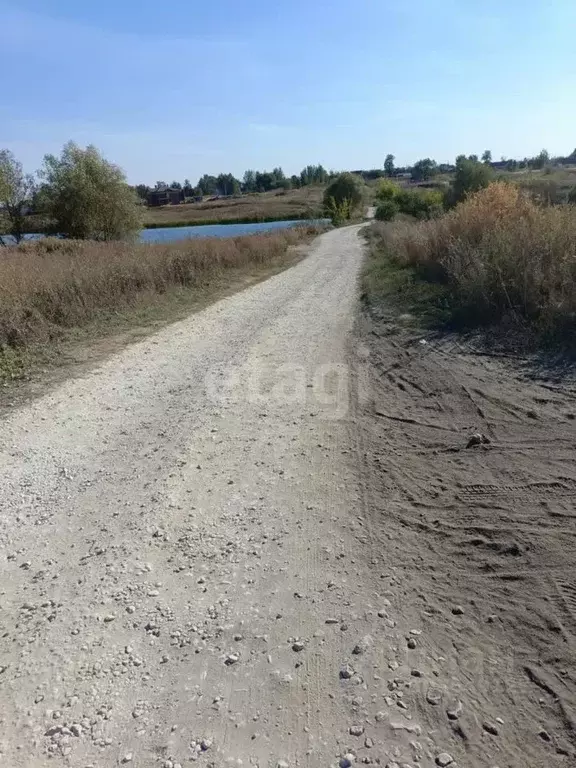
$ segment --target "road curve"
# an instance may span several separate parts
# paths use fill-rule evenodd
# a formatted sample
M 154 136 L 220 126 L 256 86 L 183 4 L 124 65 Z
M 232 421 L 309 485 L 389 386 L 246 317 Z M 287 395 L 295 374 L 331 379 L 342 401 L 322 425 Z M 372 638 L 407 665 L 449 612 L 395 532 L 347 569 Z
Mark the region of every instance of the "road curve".
M 362 248 L 357 226 L 323 234 L 305 260 L 286 272 L 220 302 L 128 348 L 82 378 L 69 381 L 0 422 L 0 475 L 2 479 L 0 688 L 2 716 L 0 763 L 10 766 L 179 766 L 195 759 L 207 765 L 336 766 L 347 750 L 365 751 L 362 723 L 356 723 L 344 675 L 357 675 L 351 651 L 370 629 L 364 612 L 378 607 L 379 595 L 358 537 L 361 497 L 351 455 L 347 346 L 354 316 Z

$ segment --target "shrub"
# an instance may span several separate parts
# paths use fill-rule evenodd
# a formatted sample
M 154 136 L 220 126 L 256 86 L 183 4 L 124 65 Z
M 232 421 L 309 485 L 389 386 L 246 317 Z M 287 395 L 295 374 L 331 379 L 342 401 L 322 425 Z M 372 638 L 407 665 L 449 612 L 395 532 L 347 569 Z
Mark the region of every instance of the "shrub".
M 354 210 L 359 206 L 362 201 L 362 194 L 357 177 L 350 173 L 343 173 L 338 176 L 327 188 L 324 194 L 324 208 L 328 215 L 333 218 L 335 211 L 346 219 L 350 218 Z
M 376 206 L 375 217 L 377 221 L 392 221 L 400 211 L 398 204 L 392 199 L 383 200 Z
M 397 223 L 377 230 L 383 248 L 389 259 L 400 265 L 412 267 L 418 275 L 430 281 L 443 283 L 447 288 L 454 319 L 464 324 L 495 323 L 506 317 L 527 321 L 544 333 L 574 325 L 576 316 L 576 217 L 571 206 L 539 207 L 516 186 L 498 182 L 472 195 L 442 218 L 417 224 Z
M 340 226 L 351 218 L 352 212 L 350 201 L 346 199 L 339 203 L 334 198 L 330 198 L 325 204 L 325 213 L 331 220 L 334 226 Z
M 576 204 L 576 186 L 575 186 L 569 191 L 567 199 L 568 203 L 572 204 Z
M 413 216 L 418 219 L 431 219 L 441 214 L 443 210 L 443 197 L 441 192 L 437 190 L 401 190 L 396 199 L 396 202 L 401 212 Z
M 387 180 L 380 181 L 376 194 L 377 201 L 385 201 L 394 200 L 401 193 L 401 188 L 394 182 Z
M 376 219 L 390 221 L 399 212 L 404 213 L 419 219 L 429 219 L 439 215 L 443 209 L 443 194 L 437 189 L 409 189 L 403 188 L 390 181 L 383 181 L 379 186 L 376 197 L 381 202 L 377 208 Z M 386 204 L 382 207 L 381 216 L 377 213 L 382 204 Z M 380 218 L 383 217 L 390 216 L 390 218 Z
M 449 207 L 457 204 L 465 200 L 468 195 L 487 187 L 495 177 L 492 168 L 488 165 L 477 160 L 460 156 L 456 162 L 456 170 L 454 179 L 451 187 L 446 196 L 446 202 Z

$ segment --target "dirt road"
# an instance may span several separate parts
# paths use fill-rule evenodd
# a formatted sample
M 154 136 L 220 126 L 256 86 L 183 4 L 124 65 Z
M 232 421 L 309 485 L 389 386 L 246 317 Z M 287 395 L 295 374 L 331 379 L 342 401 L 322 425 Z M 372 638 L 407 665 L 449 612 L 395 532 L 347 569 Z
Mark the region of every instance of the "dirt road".
M 356 227 L 323 235 L 309 258 L 292 269 L 189 318 L 124 351 L 84 378 L 71 381 L 0 423 L 2 495 L 1 638 L 2 764 L 9 766 L 185 765 L 194 756 L 207 765 L 330 765 L 366 738 L 349 735 L 350 727 L 364 727 L 362 718 L 352 714 L 340 674 L 355 646 L 373 627 L 383 588 L 370 573 L 361 542 L 351 533 L 362 526 L 358 487 L 350 454 L 347 343 L 353 325 L 361 247 Z
M 491 360 L 441 344 L 421 344 L 388 322 L 355 326 L 362 248 L 357 226 L 322 235 L 309 257 L 293 268 L 130 347 L 84 377 L 69 382 L 0 421 L 0 475 L 2 479 L 0 683 L 0 765 L 16 768 L 41 766 L 179 768 L 196 761 L 203 766 L 323 767 L 374 763 L 388 768 L 574 766 L 575 537 L 572 392 L 562 385 L 533 383 Z M 477 430 L 491 441 L 465 448 Z

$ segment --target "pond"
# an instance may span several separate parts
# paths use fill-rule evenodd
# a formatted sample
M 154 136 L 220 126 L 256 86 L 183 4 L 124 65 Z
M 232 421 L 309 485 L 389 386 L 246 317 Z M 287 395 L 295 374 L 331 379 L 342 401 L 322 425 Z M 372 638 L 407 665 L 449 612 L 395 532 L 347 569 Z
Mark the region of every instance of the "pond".
M 278 221 L 242 224 L 222 224 L 145 229 L 140 232 L 139 239 L 140 243 L 163 243 L 179 241 L 191 238 L 214 237 L 233 237 L 253 234 L 288 228 L 300 225 L 323 223 L 328 223 L 329 220 L 293 220 L 291 221 Z M 43 235 L 25 235 L 24 239 L 37 239 Z M 7 236 L 3 236 L 4 243 L 9 244 L 12 239 Z
M 317 222 L 301 220 L 294 220 L 290 221 L 280 221 L 240 224 L 221 224 L 148 229 L 143 230 L 140 234 L 140 242 L 150 243 L 167 242 L 202 237 L 233 237 L 253 234 L 292 227 Z

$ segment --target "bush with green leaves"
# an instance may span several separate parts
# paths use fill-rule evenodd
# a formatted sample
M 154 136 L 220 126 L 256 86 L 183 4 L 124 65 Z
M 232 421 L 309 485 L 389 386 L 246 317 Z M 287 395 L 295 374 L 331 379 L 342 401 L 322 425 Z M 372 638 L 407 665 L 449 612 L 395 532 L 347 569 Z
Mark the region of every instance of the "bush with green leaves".
M 426 220 L 437 217 L 443 212 L 443 195 L 439 190 L 417 188 L 419 189 L 401 189 L 396 201 L 401 212 L 421 220 Z
M 394 199 L 385 199 L 380 201 L 376 208 L 375 215 L 376 220 L 381 221 L 393 221 L 400 211 L 400 209 L 397 203 Z
M 480 162 L 476 159 L 466 157 L 463 154 L 456 159 L 456 170 L 452 186 L 448 191 L 446 197 L 446 202 L 449 208 L 464 201 L 468 196 L 485 188 L 494 180 L 494 173 L 490 165 Z
M 64 146 L 61 156 L 46 155 L 40 177 L 43 182 L 38 194 L 39 210 L 46 220 L 46 233 L 77 239 L 89 239 L 102 241 L 119 240 L 135 236 L 141 227 L 141 212 L 135 192 L 127 183 L 123 171 L 117 166 L 106 160 L 93 145 L 84 149 L 71 142 Z
M 344 199 L 341 203 L 337 203 L 333 197 L 325 203 L 324 209 L 326 214 L 331 220 L 334 226 L 340 226 L 347 222 L 351 218 L 352 212 L 350 201 L 348 199 Z
M 384 201 L 395 200 L 401 191 L 401 189 L 398 184 L 388 180 L 382 180 L 378 186 L 376 194 L 376 199 L 382 202 Z
M 418 188 L 410 189 L 404 188 L 390 181 L 381 181 L 376 196 L 378 203 L 376 210 L 376 219 L 383 221 L 392 221 L 398 212 L 420 219 L 431 219 L 443 213 L 443 194 L 439 190 Z
M 338 219 L 338 224 L 350 219 L 355 209 L 361 204 L 363 196 L 358 178 L 350 173 L 341 173 L 325 190 L 323 202 L 325 212 L 330 216 L 335 224 L 335 218 Z

